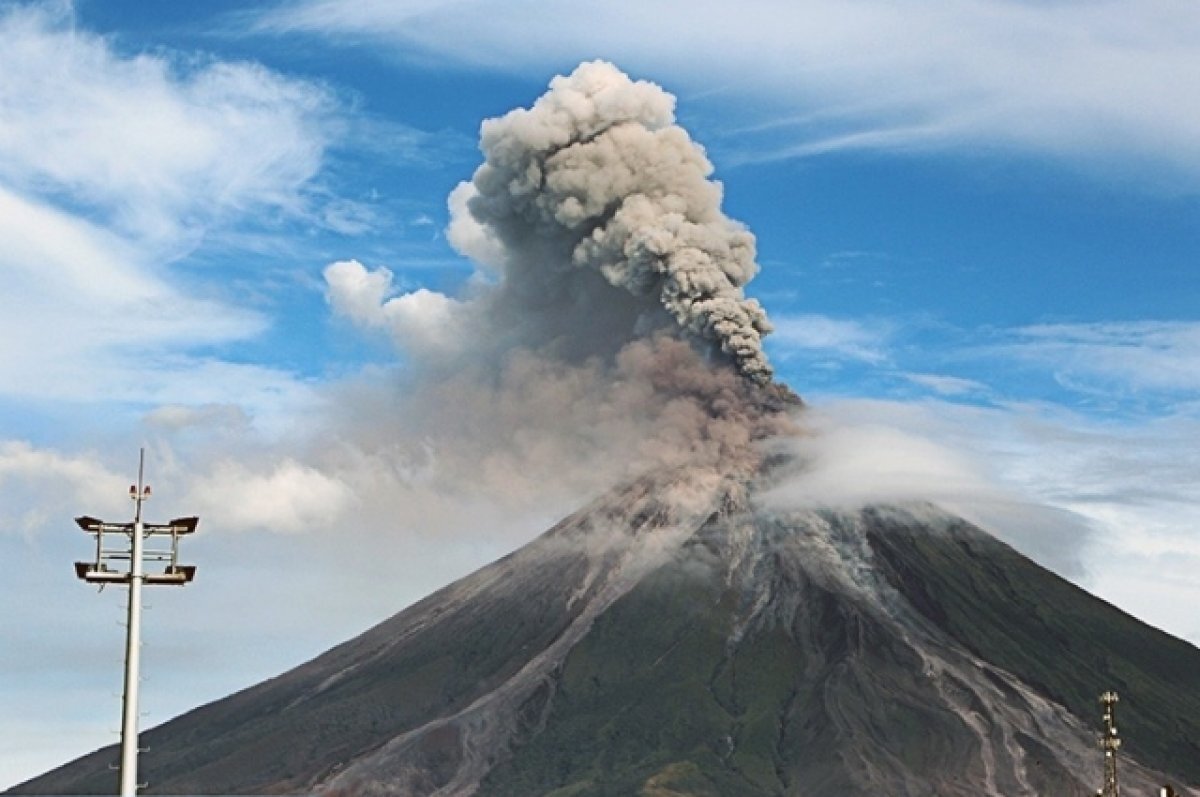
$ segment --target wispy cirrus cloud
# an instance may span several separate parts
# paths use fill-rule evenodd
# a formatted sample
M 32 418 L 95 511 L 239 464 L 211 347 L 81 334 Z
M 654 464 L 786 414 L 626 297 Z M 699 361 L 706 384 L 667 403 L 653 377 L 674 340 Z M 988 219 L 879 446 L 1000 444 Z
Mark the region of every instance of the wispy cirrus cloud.
M 58 398 L 71 395 L 82 379 L 88 379 L 97 395 L 105 392 L 104 366 L 127 362 L 131 367 L 149 352 L 205 346 L 251 336 L 262 329 L 266 321 L 256 313 L 214 299 L 187 294 L 163 280 L 158 269 L 147 262 L 138 242 L 126 239 L 90 221 L 0 188 L 0 270 L 8 288 L 0 296 L 0 361 L 5 394 L 38 398 Z
M 881 366 L 888 359 L 888 341 L 892 325 L 886 322 L 832 317 L 818 314 L 791 314 L 772 317 L 774 330 L 768 339 L 768 345 L 774 356 L 784 361 L 794 357 L 829 357 Z
M 963 396 L 986 393 L 989 389 L 986 385 L 976 380 L 942 374 L 926 373 L 902 373 L 902 377 L 912 383 L 921 387 L 926 388 L 941 396 Z
M 122 54 L 109 39 L 78 28 L 69 7 L 34 4 L 9 7 L 0 17 L 0 178 L 9 189 L 88 214 L 139 240 L 164 240 L 169 246 L 190 228 L 258 208 L 299 211 L 304 201 L 304 190 L 321 168 L 323 154 L 336 134 L 336 97 L 317 84 L 291 79 L 252 63 L 161 53 Z
M 959 328 L 896 318 L 832 318 L 816 315 L 780 317 L 777 331 L 769 340 L 784 368 L 822 358 L 848 365 L 857 363 L 871 366 L 883 394 L 911 395 L 914 387 L 934 396 L 997 404 L 1045 400 L 1117 410 L 1144 417 L 1177 412 L 1193 413 L 1200 407 L 1200 321 L 1153 319 L 1032 324 L 1005 328 Z M 919 335 L 920 346 L 911 343 Z
M 193 392 L 217 403 L 234 399 L 262 410 L 281 394 L 297 398 L 307 389 L 289 373 L 268 365 L 221 361 L 212 351 L 263 334 L 272 320 L 241 303 L 221 283 L 178 272 L 175 265 L 213 236 L 291 217 L 322 224 L 326 204 L 335 218 L 326 227 L 363 223 L 320 185 L 326 154 L 342 134 L 338 98 L 322 85 L 286 77 L 256 64 L 167 51 L 124 53 L 115 41 L 82 28 L 69 4 L 27 3 L 0 8 L 0 278 L 0 394 L 20 401 L 74 400 L 84 384 L 90 400 L 142 403 L 173 402 Z M 198 382 L 203 372 L 222 381 Z
M 766 0 L 741 3 L 734 14 L 724 2 L 691 3 L 684 15 L 668 3 L 619 1 L 598 6 L 576 0 L 549 5 L 523 0 L 507 5 L 505 14 L 489 13 L 482 0 L 341 3 L 334 0 L 296 0 L 258 14 L 255 24 L 260 32 L 317 34 L 354 42 L 375 41 L 401 57 L 440 58 L 470 66 L 544 71 L 598 53 L 695 93 L 752 94 L 761 109 L 738 132 L 746 160 L 801 157 L 841 150 L 977 149 L 982 146 L 1048 155 L 1101 172 L 1145 179 L 1196 188 L 1200 176 L 1200 99 L 1179 76 L 1200 72 L 1200 8 L 1175 0 L 1109 0 L 1099 3 L 1000 3 L 989 0 L 943 0 L 918 6 L 890 0 L 847 3 L 813 0 L 782 5 Z
M 263 314 L 201 291 L 189 292 L 166 278 L 160 265 L 147 262 L 139 245 L 89 221 L 0 189 L 0 271 L 7 289 L 0 293 L 0 396 L 36 405 L 81 400 L 139 406 L 184 402 L 240 403 L 265 429 L 283 426 L 283 417 L 314 404 L 312 386 L 287 371 L 270 365 L 227 361 L 208 353 L 212 348 L 253 338 L 271 323 Z
M 1200 321 L 1175 321 L 1144 320 L 1140 321 L 1039 324 L 1011 330 L 1008 341 L 996 347 L 995 352 L 1033 366 L 1050 370 L 1063 384 L 1093 391 L 1099 390 L 1121 394 L 1149 393 L 1188 394 L 1200 398 Z

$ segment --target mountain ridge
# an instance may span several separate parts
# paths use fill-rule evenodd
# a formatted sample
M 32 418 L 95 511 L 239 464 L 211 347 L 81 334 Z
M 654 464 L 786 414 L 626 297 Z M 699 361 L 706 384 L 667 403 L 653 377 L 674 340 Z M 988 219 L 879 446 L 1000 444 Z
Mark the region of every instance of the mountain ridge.
M 1200 734 L 1189 696 L 1174 694 L 1200 667 L 1200 650 L 1147 628 L 1049 573 L 979 529 L 928 504 L 853 510 L 774 510 L 756 505 L 756 480 L 704 469 L 636 480 L 595 500 L 531 543 L 294 670 L 143 733 L 143 772 L 158 793 L 272 793 L 314 790 L 330 795 L 595 795 L 972 794 L 1093 794 L 1101 770 L 1088 704 L 1102 688 L 1125 689 L 1131 735 L 1122 774 L 1131 790 L 1200 782 L 1191 753 Z M 109 784 L 96 753 L 14 789 L 9 793 L 100 793 Z M 1082 620 L 1118 627 L 1096 642 L 1071 634 Z M 1106 666 L 1083 666 L 1102 647 L 1108 657 Z

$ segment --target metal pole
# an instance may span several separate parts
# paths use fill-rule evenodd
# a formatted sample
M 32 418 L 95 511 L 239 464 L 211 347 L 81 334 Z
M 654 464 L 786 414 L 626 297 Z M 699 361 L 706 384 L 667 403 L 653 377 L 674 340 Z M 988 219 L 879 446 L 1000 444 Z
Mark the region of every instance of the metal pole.
M 128 585 L 124 680 L 122 701 L 121 750 L 119 773 L 119 797 L 135 797 L 138 789 L 140 655 L 141 639 L 142 589 L 144 585 L 164 584 L 185 585 L 194 578 L 196 567 L 178 564 L 179 536 L 195 533 L 199 518 L 194 516 L 176 518 L 165 524 L 146 523 L 143 519 L 143 503 L 150 498 L 150 489 L 144 482 L 145 449 L 140 449 L 137 485 L 130 487 L 130 497 L 136 502 L 135 520 L 131 523 L 108 523 L 90 516 L 77 516 L 74 521 L 83 531 L 96 535 L 96 558 L 94 562 L 75 562 L 76 576 L 89 583 Z M 170 534 L 172 542 L 171 554 L 151 549 L 151 560 L 171 562 L 162 574 L 145 573 L 146 541 L 149 536 Z M 111 549 L 104 548 L 104 534 L 124 534 L 130 546 Z M 129 562 L 128 570 L 110 566 L 115 562 Z
M 144 449 L 140 449 L 138 480 L 135 494 L 136 510 L 132 536 L 131 565 L 129 585 L 122 722 L 122 744 L 120 768 L 120 797 L 135 797 L 138 786 L 138 709 L 140 657 L 141 592 L 144 579 L 143 560 L 143 529 L 142 514 L 144 463 Z

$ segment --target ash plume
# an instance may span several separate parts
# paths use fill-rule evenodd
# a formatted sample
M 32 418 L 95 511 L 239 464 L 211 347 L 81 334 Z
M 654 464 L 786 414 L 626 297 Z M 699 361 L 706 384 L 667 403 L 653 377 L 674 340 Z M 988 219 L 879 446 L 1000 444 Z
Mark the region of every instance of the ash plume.
M 346 260 L 327 267 L 328 298 L 335 311 L 365 328 L 388 332 L 407 360 L 395 383 L 349 386 L 338 403 L 358 409 L 342 417 L 335 436 L 375 455 L 386 449 L 396 471 L 411 478 L 514 501 L 546 502 L 548 490 L 571 500 L 650 470 L 684 465 L 748 470 L 757 456 L 754 443 L 779 431 L 799 400 L 773 378 L 761 343 L 770 326 L 762 307 L 742 291 L 757 269 L 753 234 L 721 212 L 722 190 L 702 149 L 674 121 L 674 98 L 657 85 L 631 79 L 607 62 L 590 62 L 551 82 L 549 91 L 532 105 L 482 123 L 482 166 L 450 195 L 449 241 L 479 267 L 462 295 L 453 297 L 423 289 L 398 294 L 389 271 Z
M 485 159 L 464 191 L 464 206 L 480 237 L 491 242 L 491 257 L 501 272 L 501 281 L 484 305 L 489 325 L 522 345 L 554 343 L 568 357 L 607 352 L 651 330 L 673 325 L 688 338 L 709 344 L 753 382 L 769 384 L 773 372 L 762 349 L 762 337 L 772 329 L 761 305 L 743 295 L 743 288 L 756 272 L 754 235 L 721 211 L 722 187 L 710 178 L 713 168 L 702 150 L 674 120 L 674 98 L 653 83 L 632 80 L 611 64 L 598 61 L 581 64 L 570 76 L 554 78 L 548 92 L 527 109 L 517 109 L 482 125 L 481 146 Z

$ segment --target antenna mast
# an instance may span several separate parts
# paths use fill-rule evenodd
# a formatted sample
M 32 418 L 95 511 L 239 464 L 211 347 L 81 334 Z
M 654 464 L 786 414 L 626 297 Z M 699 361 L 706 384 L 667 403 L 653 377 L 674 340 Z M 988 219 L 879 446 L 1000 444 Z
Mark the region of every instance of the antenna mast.
M 83 530 L 95 536 L 96 544 L 94 562 L 75 562 L 76 575 L 84 581 L 104 586 L 111 583 L 126 584 L 130 588 L 127 612 L 121 742 L 120 797 L 132 797 L 137 793 L 138 709 L 140 667 L 141 587 L 145 584 L 164 584 L 183 585 L 193 580 L 196 567 L 178 564 L 179 536 L 194 533 L 199 519 L 195 517 L 177 518 L 166 524 L 147 524 L 142 521 L 142 504 L 151 497 L 151 488 L 144 483 L 144 447 L 139 454 L 138 483 L 129 487 L 129 496 L 135 503 L 135 517 L 131 523 L 112 524 L 89 516 L 76 517 L 76 524 Z M 170 537 L 170 549 L 146 550 L 147 537 Z M 163 573 L 145 573 L 145 561 L 168 563 Z M 116 547 L 106 547 L 106 535 L 116 536 Z M 124 568 L 112 566 L 118 561 L 127 562 Z
M 1106 691 L 1100 695 L 1100 702 L 1104 708 L 1103 721 L 1104 729 L 1100 744 L 1104 752 L 1104 785 L 1102 790 L 1097 793 L 1099 797 L 1119 797 L 1120 793 L 1118 781 L 1116 755 L 1121 743 L 1115 721 L 1115 705 L 1119 699 L 1116 691 Z

